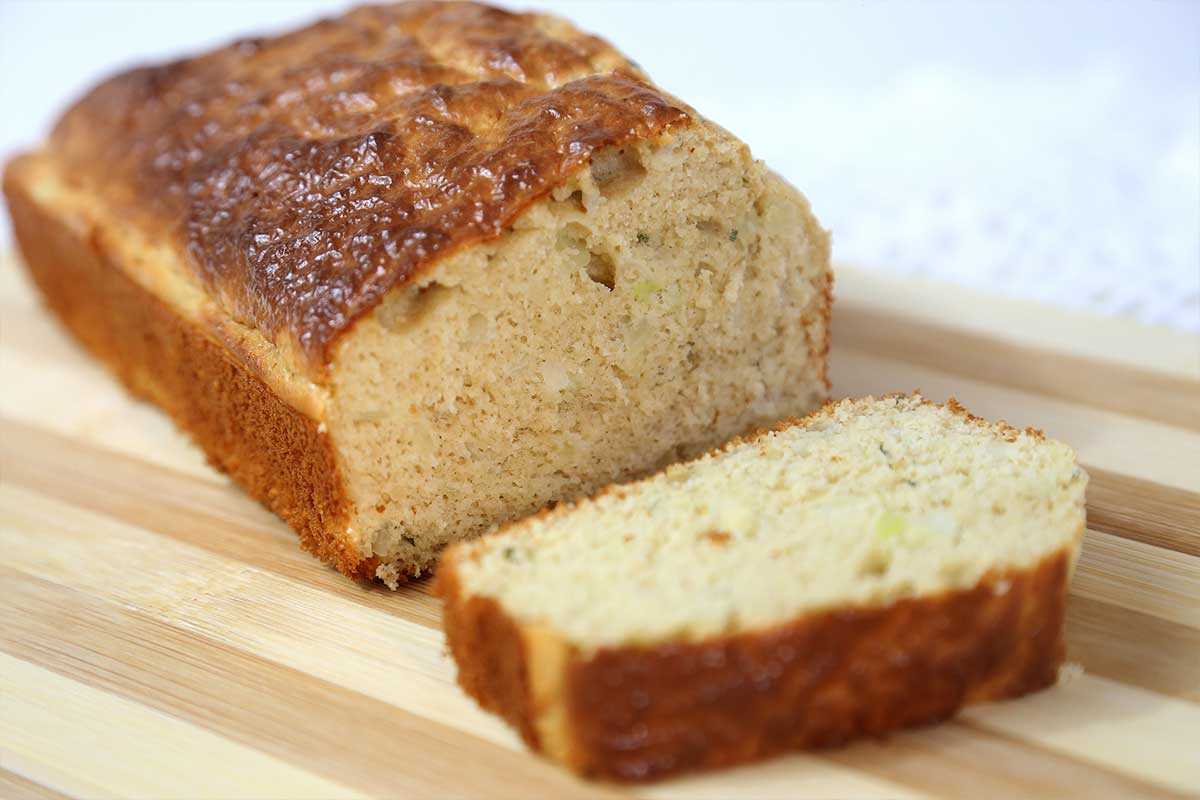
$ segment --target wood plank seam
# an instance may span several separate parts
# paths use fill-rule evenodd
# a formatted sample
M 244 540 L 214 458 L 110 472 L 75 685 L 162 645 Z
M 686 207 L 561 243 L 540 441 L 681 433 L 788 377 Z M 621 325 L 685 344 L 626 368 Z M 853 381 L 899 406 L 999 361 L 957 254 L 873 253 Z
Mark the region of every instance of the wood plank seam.
M 910 316 L 845 302 L 835 305 L 832 339 L 841 347 L 858 350 L 899 361 L 934 367 L 986 382 L 1003 385 L 1194 430 L 1200 430 L 1200 383 L 1131 366 L 1102 362 L 1095 359 L 1011 343 Z
M 0 717 L 0 746 L 7 764 L 26 777 L 56 790 L 87 797 L 104 796 L 158 797 L 185 793 L 200 797 L 252 800 L 274 793 L 316 800 L 364 796 L 334 781 L 326 780 L 294 764 L 286 763 L 108 691 L 66 677 L 28 661 L 0 652 L 0 684 L 6 697 L 6 714 Z
M 841 764 L 943 796 L 970 797 L 1085 796 L 1092 800 L 1103 798 L 1181 798 L 1185 795 L 1066 754 L 1044 750 L 1014 737 L 957 721 L 948 725 L 894 734 L 885 741 L 861 743 L 831 754 L 830 758 Z
M 1165 790 L 1190 795 L 1200 784 L 1200 760 L 1194 758 L 1193 736 L 1200 727 L 1200 706 L 1180 700 L 1158 696 L 1086 673 L 1063 683 L 1054 692 L 1043 692 L 1018 700 L 968 707 L 959 717 L 965 724 L 1028 743 L 1153 784 Z
M 10 800 L 69 800 L 68 796 L 63 794 L 14 772 L 0 768 L 0 796 Z M 0 754 L 0 765 L 4 760 Z
M 0 566 L 0 584 L 14 603 L 0 610 L 0 647 L 11 655 L 213 733 L 287 763 L 303 764 L 305 769 L 368 794 L 388 796 L 400 791 L 483 792 L 506 777 L 520 776 L 528 789 L 540 786 L 542 791 L 567 789 L 602 796 L 604 792 L 586 792 L 584 785 L 541 760 L 523 759 L 516 764 L 512 750 L 324 680 L 211 639 L 200 632 L 177 627 L 95 597 Z M 386 765 L 402 741 L 410 759 L 402 776 L 369 768 L 373 764 Z M 44 637 L 45 626 L 58 624 L 58 633 L 52 640 Z M 303 724 L 315 710 L 322 718 L 319 726 Z M 473 769 L 463 773 L 460 765 L 470 763 Z
M 1154 483 L 1094 467 L 1087 467 L 1091 477 L 1088 489 L 1088 525 L 1094 529 L 1194 556 L 1200 556 L 1200 494 Z

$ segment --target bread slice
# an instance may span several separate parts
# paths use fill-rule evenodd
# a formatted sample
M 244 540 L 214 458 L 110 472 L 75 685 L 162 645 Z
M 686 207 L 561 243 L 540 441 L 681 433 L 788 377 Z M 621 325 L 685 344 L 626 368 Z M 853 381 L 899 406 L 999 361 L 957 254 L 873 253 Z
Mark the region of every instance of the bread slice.
M 642 475 L 769 421 L 809 411 L 827 398 L 825 361 L 830 303 L 829 241 L 800 194 L 752 158 L 744 144 L 659 88 L 625 55 L 557 18 L 466 3 L 405 3 L 365 7 L 281 36 L 245 40 L 200 56 L 123 73 L 94 88 L 62 117 L 45 146 L 10 163 L 3 182 L 21 251 L 51 310 L 138 395 L 161 405 L 206 451 L 212 461 L 297 528 L 304 546 L 350 575 L 396 582 L 429 568 L 444 544 L 612 482 Z
M 639 781 L 687 769 L 732 764 L 788 749 L 824 747 L 948 717 L 965 703 L 1016 696 L 1054 683 L 1063 654 L 1062 627 L 1066 593 L 1085 527 L 1085 476 L 1071 449 L 1036 432 L 983 422 L 955 404 L 937 405 L 915 395 L 841 401 L 802 419 L 580 502 L 570 503 L 445 552 L 435 588 L 445 599 L 445 629 L 463 689 L 518 728 L 528 744 L 584 774 Z

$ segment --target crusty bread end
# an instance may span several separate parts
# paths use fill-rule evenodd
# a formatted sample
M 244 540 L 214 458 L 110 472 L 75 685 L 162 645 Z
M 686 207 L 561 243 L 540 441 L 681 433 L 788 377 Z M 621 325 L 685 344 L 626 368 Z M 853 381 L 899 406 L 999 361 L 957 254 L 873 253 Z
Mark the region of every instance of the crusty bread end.
M 1066 446 L 915 397 L 837 403 L 795 424 L 730 446 L 636 484 L 618 487 L 449 550 L 439 568 L 436 592 L 445 599 L 444 624 L 463 689 L 516 727 L 529 745 L 582 774 L 620 780 L 647 780 L 684 770 L 733 764 L 788 750 L 826 747 L 948 718 L 966 703 L 1015 697 L 1053 684 L 1064 655 L 1062 626 L 1069 581 L 1082 536 L 1085 475 Z M 832 531 L 851 542 L 852 557 L 815 566 L 829 574 L 826 584 L 805 575 L 803 556 L 783 554 L 783 579 L 769 573 L 754 558 L 788 546 L 829 548 L 822 527 L 796 510 L 795 529 L 745 522 L 713 539 L 695 535 L 719 509 L 679 516 L 670 499 L 689 481 L 726 480 L 735 499 L 742 483 L 765 475 L 735 477 L 739 468 L 777 462 L 784 444 L 810 452 L 802 468 L 838 467 L 819 446 L 838 436 L 838 446 L 880 451 L 868 435 L 882 431 L 896 434 L 886 447 L 889 461 L 849 488 L 877 494 L 855 500 L 884 524 Z M 946 515 L 932 517 L 947 528 L 924 528 L 911 496 L 922 452 L 938 457 L 926 498 L 942 514 L 973 521 L 971 530 L 956 531 Z M 726 567 L 691 596 L 673 591 L 700 573 L 706 558 Z M 845 504 L 810 482 L 797 490 L 815 514 L 824 503 Z M 956 464 L 944 455 L 963 442 L 974 444 L 973 467 Z M 990 484 L 941 506 L 946 487 Z M 897 472 L 893 486 L 872 489 L 870 474 Z M 671 531 L 652 515 L 665 507 L 679 518 Z M 871 505 L 882 498 L 882 506 L 907 507 L 908 526 L 898 531 L 903 516 Z M 648 556 L 634 538 L 657 541 L 657 555 Z M 944 426 L 946 441 L 928 440 L 930 426 Z M 714 615 L 713 596 L 727 600 L 728 610 Z M 873 415 L 876 421 L 853 428 L 855 418 Z M 640 532 L 622 516 L 643 517 Z M 579 605 L 581 596 L 596 610 L 593 617 Z M 905 436 L 908 415 L 921 415 Z M 915 565 L 928 579 L 905 572 Z M 838 585 L 839 573 L 855 585 Z M 978 466 L 995 462 L 989 475 Z

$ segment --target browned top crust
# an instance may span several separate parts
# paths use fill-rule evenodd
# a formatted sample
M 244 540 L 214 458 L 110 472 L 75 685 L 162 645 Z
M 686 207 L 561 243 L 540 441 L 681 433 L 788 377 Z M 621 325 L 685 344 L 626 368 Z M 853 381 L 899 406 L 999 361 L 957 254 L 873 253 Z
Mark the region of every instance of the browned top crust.
M 175 244 L 224 308 L 271 339 L 293 338 L 320 378 L 333 341 L 393 288 L 449 249 L 498 235 L 521 211 L 585 165 L 595 149 L 658 135 L 690 118 L 615 49 L 553 17 L 509 12 L 476 3 L 413 3 L 360 8 L 282 36 L 241 41 L 202 56 L 126 72 L 99 85 L 66 113 L 54 130 L 48 150 L 69 176 L 122 218 Z

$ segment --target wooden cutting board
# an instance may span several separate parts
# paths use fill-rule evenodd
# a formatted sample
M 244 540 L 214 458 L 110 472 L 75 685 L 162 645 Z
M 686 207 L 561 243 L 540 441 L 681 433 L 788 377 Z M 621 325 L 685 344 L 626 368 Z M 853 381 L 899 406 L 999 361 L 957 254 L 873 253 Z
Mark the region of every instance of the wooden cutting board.
M 821 754 L 798 754 L 743 768 L 632 788 L 581 782 L 525 751 L 514 734 L 458 691 L 439 625 L 440 606 L 422 582 L 396 592 L 355 585 L 301 553 L 287 527 L 229 484 L 151 407 L 130 401 L 105 372 L 74 347 L 40 308 L 10 257 L 0 264 L 0 708 L 0 797 L 250 797 L 641 796 L 651 797 L 1196 796 L 1200 793 L 1200 337 L 1078 316 L 934 285 L 914 285 L 848 268 L 839 269 L 832 364 L 836 396 L 920 388 L 937 400 L 953 395 L 978 414 L 1038 427 L 1075 445 L 1092 476 L 1086 540 L 1068 611 L 1069 658 L 1083 668 L 1056 688 L 1024 700 L 969 708 L 957 721 Z

